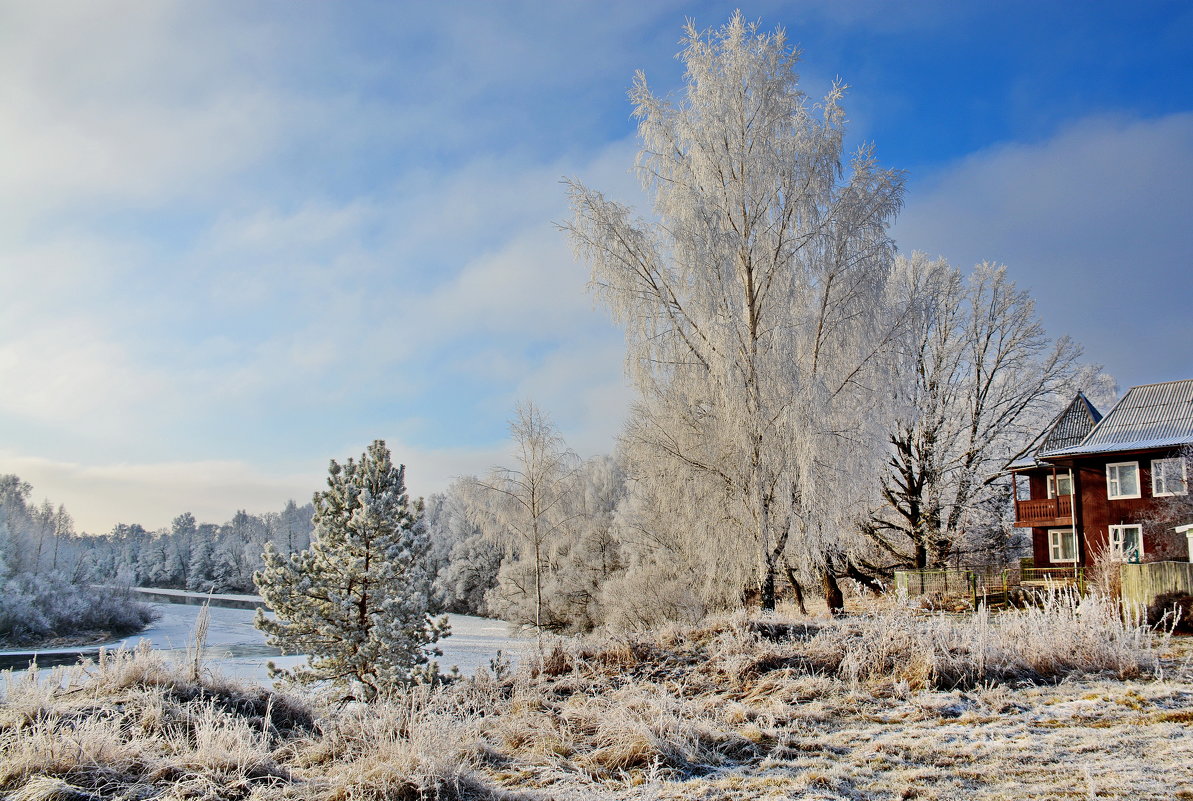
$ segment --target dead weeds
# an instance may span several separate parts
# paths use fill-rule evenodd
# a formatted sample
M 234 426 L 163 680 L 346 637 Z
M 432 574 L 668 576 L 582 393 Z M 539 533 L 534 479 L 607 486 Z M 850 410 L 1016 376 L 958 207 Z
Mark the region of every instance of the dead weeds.
M 1055 646 L 1035 646 L 1022 621 L 948 618 L 946 623 L 893 611 L 841 621 L 751 620 L 739 615 L 649 634 L 553 641 L 512 675 L 487 674 L 434 690 L 420 688 L 391 703 L 338 705 L 204 676 L 197 678 L 149 653 L 125 654 L 32 681 L 10 677 L 0 712 L 0 792 L 17 799 L 161 798 L 246 799 L 489 799 L 530 792 L 541 798 L 911 798 L 1129 797 L 1134 800 L 1177 797 L 1164 771 L 1184 770 L 1193 751 L 1193 672 L 1188 658 L 1122 627 L 1095 639 L 1096 610 L 1087 610 L 1079 631 L 1057 635 L 1072 652 L 1062 661 Z

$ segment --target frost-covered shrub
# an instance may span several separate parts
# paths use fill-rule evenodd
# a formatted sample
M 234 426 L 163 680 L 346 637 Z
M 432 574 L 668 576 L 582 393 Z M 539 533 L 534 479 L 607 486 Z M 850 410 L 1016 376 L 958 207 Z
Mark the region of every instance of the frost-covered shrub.
M 602 598 L 606 612 L 605 622 L 611 629 L 637 631 L 656 629 L 670 623 L 697 624 L 710 611 L 707 599 L 694 587 L 690 576 L 683 575 L 670 564 L 644 560 L 631 566 L 626 572 L 610 580 L 603 588 Z
M 0 588 L 0 641 L 15 645 L 28 644 L 53 637 L 66 637 L 80 633 L 103 632 L 116 637 L 138 632 L 154 619 L 154 614 L 149 606 L 132 600 L 128 592 L 110 588 L 76 584 L 59 574 L 38 575 L 20 574 L 6 580 Z

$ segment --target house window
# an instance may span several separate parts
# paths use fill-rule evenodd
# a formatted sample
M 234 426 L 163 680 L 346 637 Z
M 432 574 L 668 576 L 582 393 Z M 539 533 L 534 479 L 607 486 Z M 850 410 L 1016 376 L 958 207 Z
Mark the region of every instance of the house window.
M 1106 464 L 1107 484 L 1107 499 L 1140 498 L 1139 471 L 1138 462 L 1126 462 Z
M 1140 562 L 1143 552 L 1142 530 L 1140 525 L 1110 525 L 1109 532 L 1110 553 L 1114 557 L 1129 562 L 1136 563 Z
M 1068 562 L 1076 562 L 1077 558 L 1076 538 L 1073 529 L 1053 529 L 1048 532 L 1049 537 L 1050 559 L 1051 563 Z
M 1063 496 L 1069 496 L 1073 495 L 1071 476 L 1067 473 L 1055 475 L 1055 482 L 1052 475 L 1047 476 L 1047 498 L 1054 498 L 1058 495 Z
M 1185 495 L 1187 491 L 1187 481 L 1185 459 L 1178 457 L 1176 458 L 1159 459 L 1151 461 L 1152 481 L 1152 494 L 1157 497 L 1179 495 Z

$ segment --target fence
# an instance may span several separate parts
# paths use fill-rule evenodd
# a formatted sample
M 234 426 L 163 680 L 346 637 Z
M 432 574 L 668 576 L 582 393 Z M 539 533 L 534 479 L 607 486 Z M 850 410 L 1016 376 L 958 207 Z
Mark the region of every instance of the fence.
M 896 571 L 894 575 L 894 589 L 910 598 L 928 596 L 944 601 L 951 599 L 964 599 L 976 606 L 980 603 L 992 606 L 1005 604 L 1008 600 L 1012 570 L 994 570 L 984 571 L 945 570 Z
M 1083 594 L 1085 590 L 1084 569 L 1079 567 L 1047 568 L 1014 567 L 1005 569 L 895 571 L 894 588 L 908 597 L 933 596 L 940 599 L 966 599 L 976 608 L 980 604 L 993 607 L 1008 605 L 1016 593 L 1044 589 L 1074 588 Z
M 894 586 L 896 591 L 905 593 L 909 597 L 937 594 L 947 597 L 972 594 L 972 575 L 970 571 L 946 570 L 897 571 L 894 575 Z
M 1024 587 L 1049 588 L 1062 588 L 1071 587 L 1076 588 L 1082 594 L 1085 590 L 1084 568 L 1074 566 L 1055 568 L 1022 568 L 1019 584 Z
M 1121 594 L 1124 605 L 1145 608 L 1151 605 L 1159 595 L 1171 592 L 1181 592 L 1193 594 L 1193 563 L 1169 561 L 1148 563 L 1121 565 Z

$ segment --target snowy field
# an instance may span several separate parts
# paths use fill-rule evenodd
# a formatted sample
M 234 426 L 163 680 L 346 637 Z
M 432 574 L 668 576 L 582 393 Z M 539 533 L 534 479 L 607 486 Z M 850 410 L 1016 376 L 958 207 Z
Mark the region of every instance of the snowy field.
M 268 681 L 266 663 L 272 661 L 284 668 L 303 662 L 304 656 L 283 656 L 265 643 L 264 635 L 252 626 L 255 614 L 253 610 L 211 606 L 205 660 L 226 675 L 264 683 Z M 457 666 L 463 675 L 472 675 L 479 667 L 487 667 L 499 652 L 516 664 L 529 639 L 511 633 L 511 627 L 504 621 L 461 615 L 448 615 L 452 631 L 451 635 L 439 643 L 444 655 L 438 659 L 442 672 Z M 201 606 L 187 603 L 155 602 L 149 604 L 159 615 L 158 619 L 141 633 L 128 637 L 109 647 L 135 647 L 141 640 L 148 640 L 153 648 L 183 656 L 190 642 Z M 64 653 L 77 653 L 80 649 L 58 649 Z M 194 594 L 175 591 L 170 595 L 189 596 Z

